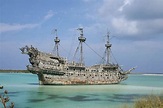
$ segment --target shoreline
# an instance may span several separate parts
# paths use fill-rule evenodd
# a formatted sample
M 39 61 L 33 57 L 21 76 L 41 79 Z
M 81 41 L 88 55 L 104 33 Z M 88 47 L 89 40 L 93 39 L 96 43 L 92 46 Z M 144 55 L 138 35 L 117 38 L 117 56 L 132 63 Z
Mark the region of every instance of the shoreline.
M 0 69 L 0 73 L 31 73 L 27 70 L 18 70 L 6 69 Z

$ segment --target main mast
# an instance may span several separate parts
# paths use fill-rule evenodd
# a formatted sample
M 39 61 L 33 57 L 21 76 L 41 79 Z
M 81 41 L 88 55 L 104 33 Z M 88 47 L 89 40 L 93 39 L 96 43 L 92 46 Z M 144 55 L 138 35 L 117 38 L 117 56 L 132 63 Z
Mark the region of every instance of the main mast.
M 57 56 L 59 56 L 59 49 L 58 48 L 60 40 L 57 35 L 57 29 L 55 29 L 56 37 L 54 40 L 55 44 L 54 49 L 54 54 Z
M 110 44 L 109 37 L 109 32 L 107 32 L 107 43 L 105 44 L 106 50 L 105 49 L 106 53 L 106 64 L 110 64 L 110 58 L 111 46 L 113 44 Z
M 83 28 L 78 28 L 77 30 L 81 31 L 80 32 L 80 37 L 79 35 L 78 39 L 80 43 L 79 42 L 80 50 L 80 64 L 84 64 L 83 61 L 83 47 L 82 43 L 86 41 L 86 39 L 83 35 Z

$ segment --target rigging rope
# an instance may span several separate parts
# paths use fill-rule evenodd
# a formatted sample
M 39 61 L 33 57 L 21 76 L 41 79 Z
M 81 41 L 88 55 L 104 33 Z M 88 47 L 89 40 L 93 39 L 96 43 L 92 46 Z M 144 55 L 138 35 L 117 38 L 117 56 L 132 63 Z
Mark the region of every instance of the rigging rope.
M 79 44 L 77 48 L 73 57 L 73 61 L 75 59 L 76 53 L 77 53 L 79 49 L 80 43 Z
M 116 63 L 118 64 L 118 63 L 112 52 L 111 48 L 110 50 L 111 54 Z
M 64 47 L 59 44 L 60 48 L 61 47 L 67 54 L 68 52 Z
M 72 37 L 71 42 L 70 49 L 68 53 L 68 59 L 71 58 L 72 60 L 72 55 L 71 57 L 72 52 L 73 52 L 74 55 L 74 52 L 71 50 L 73 50 L 74 46 L 74 45 L 76 41 L 74 41 L 76 38 L 76 32 L 75 31 L 77 30 L 74 30 L 74 33 Z
M 105 61 L 106 60 L 102 57 L 100 56 L 102 55 L 100 55 L 94 50 L 85 42 L 84 42 L 87 46 L 88 47 L 96 54 L 103 60 Z
M 112 51 L 110 49 L 111 54 L 113 57 L 113 58 L 117 64 L 118 64 L 118 63 L 114 56 L 113 55 Z M 118 66 L 121 71 L 123 71 L 123 69 L 119 66 Z

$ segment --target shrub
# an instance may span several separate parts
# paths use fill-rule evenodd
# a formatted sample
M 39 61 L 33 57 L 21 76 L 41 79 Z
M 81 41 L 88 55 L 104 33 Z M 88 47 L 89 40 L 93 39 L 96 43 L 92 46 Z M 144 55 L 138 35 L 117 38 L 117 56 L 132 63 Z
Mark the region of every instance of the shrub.
M 133 105 L 133 107 L 129 107 L 129 105 L 124 105 L 123 108 L 163 108 L 163 97 L 161 96 L 149 95 L 151 96 L 146 96 L 136 100 Z
M 137 100 L 136 102 L 135 100 L 134 107 L 135 108 L 163 108 L 163 98 L 161 96 L 157 96 L 151 95 L 152 96 L 147 96 Z

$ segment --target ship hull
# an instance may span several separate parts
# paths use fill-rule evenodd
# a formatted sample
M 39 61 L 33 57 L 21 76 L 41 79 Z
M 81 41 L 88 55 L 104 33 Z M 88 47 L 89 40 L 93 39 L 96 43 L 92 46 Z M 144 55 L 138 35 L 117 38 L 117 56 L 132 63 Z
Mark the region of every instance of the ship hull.
M 125 79 L 123 78 L 127 79 L 127 78 L 126 74 L 125 76 L 121 76 L 120 74 L 116 73 L 110 73 L 104 72 L 98 73 L 88 72 L 90 73 L 81 72 L 77 73 L 73 73 L 69 72 L 71 73 L 66 73 L 63 75 L 59 75 L 42 73 L 37 74 L 38 76 L 40 86 L 41 85 L 101 85 L 116 84 L 120 83 L 122 80 L 122 78 Z

